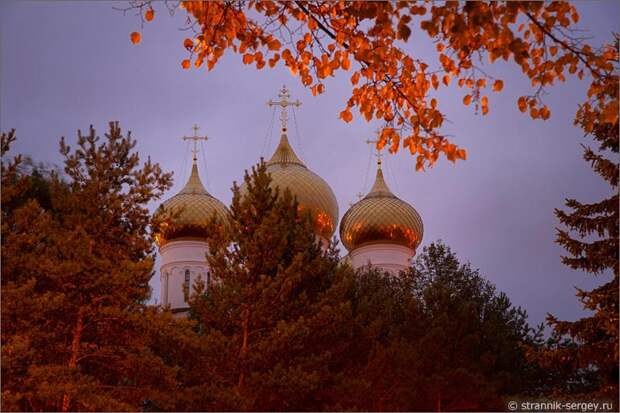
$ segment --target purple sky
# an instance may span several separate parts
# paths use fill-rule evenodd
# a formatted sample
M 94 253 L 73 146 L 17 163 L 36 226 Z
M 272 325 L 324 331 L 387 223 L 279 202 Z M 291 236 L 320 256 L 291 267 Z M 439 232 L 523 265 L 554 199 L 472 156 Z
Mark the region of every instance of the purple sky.
M 367 192 L 374 176 L 374 161 L 368 170 L 370 149 L 364 142 L 380 124 L 369 124 L 358 119 L 347 125 L 336 118 L 351 91 L 348 76 L 339 75 L 326 83 L 327 93 L 315 98 L 283 69 L 257 71 L 241 64 L 239 56 L 227 54 L 214 70 L 182 70 L 184 13 L 168 18 L 160 3 L 156 19 L 144 27 L 142 44 L 131 45 L 128 33 L 141 29 L 138 17 L 113 10 L 112 6 L 125 7 L 125 2 L 4 2 L 0 5 L 1 55 L 0 102 L 0 130 L 17 129 L 18 141 L 13 151 L 28 154 L 38 161 L 59 163 L 58 140 L 64 134 L 70 143 L 76 141 L 76 130 L 93 124 L 102 135 L 109 120 L 117 120 L 137 138 L 139 152 L 175 172 L 175 184 L 168 196 L 178 192 L 189 172 L 189 148 L 178 137 L 191 134 L 194 122 L 213 139 L 207 144 L 206 169 L 200 154 L 200 171 L 209 191 L 227 204 L 230 200 L 232 180 L 242 180 L 244 169 L 254 164 L 261 155 L 270 156 L 277 142 L 277 117 L 270 135 L 271 110 L 264 103 L 285 83 L 303 105 L 297 112 L 299 137 L 291 124 L 291 143 L 307 165 L 331 185 L 339 204 L 341 218 L 358 191 Z M 385 159 L 386 180 L 397 195 L 415 206 L 424 220 L 425 232 L 422 246 L 440 238 L 510 296 L 512 302 L 528 310 L 532 322 L 541 322 L 548 311 L 564 319 L 574 319 L 582 314 L 573 287 L 590 288 L 600 281 L 561 265 L 562 249 L 554 244 L 556 221 L 553 211 L 569 196 L 588 203 L 609 195 L 610 190 L 582 159 L 581 143 L 592 143 L 571 123 L 578 104 L 584 99 L 586 83 L 572 80 L 552 88 L 545 99 L 553 114 L 549 121 L 534 121 L 517 110 L 516 98 L 531 91 L 529 83 L 514 65 L 500 63 L 485 68 L 489 73 L 504 80 L 504 93 L 490 95 L 490 114 L 483 117 L 461 103 L 463 91 L 455 87 L 440 93 L 440 106 L 451 120 L 443 130 L 468 151 L 468 160 L 454 165 L 444 159 L 428 172 L 415 173 L 414 159 L 404 151 Z M 580 27 L 589 30 L 594 45 L 610 38 L 611 31 L 620 32 L 620 3 L 615 1 L 577 2 L 581 14 Z M 415 30 L 406 50 L 426 56 L 431 51 L 425 38 Z M 155 298 L 159 293 L 159 276 L 152 281 Z

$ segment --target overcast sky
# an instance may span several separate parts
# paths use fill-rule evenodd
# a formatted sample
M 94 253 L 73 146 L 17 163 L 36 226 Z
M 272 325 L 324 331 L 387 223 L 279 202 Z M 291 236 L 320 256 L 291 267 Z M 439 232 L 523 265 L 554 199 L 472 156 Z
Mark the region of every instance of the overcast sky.
M 351 92 L 347 75 L 328 80 L 326 94 L 313 98 L 285 68 L 257 71 L 241 64 L 239 56 L 227 54 L 213 70 L 182 70 L 179 63 L 187 56 L 182 44 L 185 37 L 183 12 L 169 18 L 158 5 L 156 19 L 144 27 L 142 44 L 132 46 L 128 34 L 141 28 L 138 17 L 112 9 L 127 5 L 123 2 L 3 1 L 0 7 L 1 41 L 0 130 L 17 129 L 18 141 L 13 149 L 43 162 L 60 163 L 58 140 L 62 136 L 75 143 L 77 129 L 87 129 L 91 123 L 102 135 L 110 120 L 116 120 L 138 140 L 138 151 L 175 173 L 175 184 L 168 197 L 180 190 L 191 166 L 188 148 L 179 137 L 191 134 L 194 122 L 211 138 L 206 147 L 206 167 L 200 155 L 200 172 L 210 192 L 225 203 L 230 202 L 232 181 L 242 179 L 244 170 L 274 151 L 277 141 L 278 117 L 270 131 L 272 112 L 265 103 L 284 83 L 303 104 L 296 114 L 298 133 L 293 122 L 290 126 L 291 144 L 307 165 L 330 184 L 338 200 L 341 218 L 358 191 L 367 192 L 374 178 L 374 160 L 369 169 L 370 148 L 364 142 L 380 124 L 355 120 L 347 125 L 337 118 Z M 489 73 L 504 80 L 504 93 L 490 95 L 490 114 L 483 117 L 461 103 L 463 91 L 454 87 L 440 94 L 440 106 L 451 120 L 443 130 L 458 144 L 468 150 L 468 160 L 454 165 L 443 159 L 430 171 L 415 173 L 414 159 L 404 151 L 385 157 L 386 178 L 394 193 L 417 208 L 425 224 L 423 246 L 440 238 L 464 260 L 469 262 L 528 312 L 533 323 L 541 322 L 548 311 L 564 319 L 575 319 L 582 314 L 573 287 L 589 289 L 601 281 L 561 265 L 562 249 L 554 243 L 557 221 L 552 211 L 569 196 L 588 203 L 609 196 L 610 190 L 582 159 L 581 143 L 592 144 L 572 122 L 578 104 L 584 99 L 586 83 L 572 80 L 551 89 L 545 99 L 553 114 L 549 121 L 534 121 L 517 110 L 516 97 L 532 92 L 529 83 L 513 64 L 497 64 L 485 67 Z M 592 1 L 576 3 L 581 13 L 580 25 L 597 45 L 620 30 L 620 1 Z M 415 29 L 406 50 L 419 55 L 430 55 L 430 47 L 421 33 Z M 159 276 L 152 281 L 155 297 L 159 295 Z

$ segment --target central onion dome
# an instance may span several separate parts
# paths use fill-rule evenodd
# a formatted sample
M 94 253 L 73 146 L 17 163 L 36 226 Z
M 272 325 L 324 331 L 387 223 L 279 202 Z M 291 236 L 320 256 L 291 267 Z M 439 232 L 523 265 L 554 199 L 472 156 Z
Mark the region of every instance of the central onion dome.
M 397 197 L 391 192 L 386 183 L 379 163 L 375 182 L 369 193 L 365 197 L 355 204 L 345 213 L 340 226 L 340 239 L 349 252 L 361 246 L 374 243 L 402 245 L 415 251 L 422 239 L 423 233 L 423 225 L 420 215 L 412 206 Z
M 319 176 L 307 168 L 294 152 L 283 130 L 279 144 L 271 159 L 267 163 L 267 171 L 272 177 L 271 188 L 279 187 L 282 191 L 287 187 L 293 196 L 297 198 L 300 211 L 308 210 L 312 217 L 315 233 L 328 240 L 334 235 L 338 217 L 338 206 L 334 193 L 328 184 Z M 241 193 L 246 193 L 245 182 L 241 188 Z
M 177 194 L 162 203 L 154 215 L 154 219 L 160 221 L 159 230 L 155 235 L 156 243 L 161 246 L 167 242 L 180 238 L 206 238 L 207 234 L 207 225 L 214 216 L 226 224 L 230 218 L 230 213 L 226 206 L 220 201 L 207 192 L 200 179 L 195 159 L 194 160 L 190 177 L 183 189 Z

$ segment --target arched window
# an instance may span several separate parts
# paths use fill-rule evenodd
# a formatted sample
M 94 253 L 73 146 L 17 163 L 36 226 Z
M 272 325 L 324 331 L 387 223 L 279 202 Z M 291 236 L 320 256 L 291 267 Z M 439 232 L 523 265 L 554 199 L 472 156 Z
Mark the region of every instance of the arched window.
M 163 305 L 167 305 L 169 303 L 168 296 L 169 278 L 169 274 L 166 270 L 166 272 L 164 272 L 163 285 L 163 297 L 162 302 L 163 300 Z
M 187 269 L 185 271 L 184 288 L 188 291 L 189 291 L 190 283 L 190 271 L 191 270 Z

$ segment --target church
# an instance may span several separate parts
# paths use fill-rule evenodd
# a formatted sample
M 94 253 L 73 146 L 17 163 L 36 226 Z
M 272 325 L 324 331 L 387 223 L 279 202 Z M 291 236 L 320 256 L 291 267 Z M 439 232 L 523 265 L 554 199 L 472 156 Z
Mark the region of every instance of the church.
M 205 189 L 198 172 L 196 142 L 207 138 L 197 136 L 196 129 L 194 136 L 182 138 L 194 142 L 192 167 L 190 177 L 181 191 L 163 202 L 155 213 L 155 217 L 169 216 L 168 223 L 162 226 L 155 236 L 160 256 L 160 303 L 178 313 L 187 310 L 187 293 L 196 280 L 201 279 L 208 285 L 212 280 L 207 258 L 208 249 L 206 224 L 214 215 L 223 220 L 229 219 L 229 209 Z M 339 230 L 340 240 L 349 253 L 342 259 L 355 269 L 370 265 L 395 275 L 409 266 L 423 235 L 423 224 L 420 216 L 413 206 L 397 197 L 390 189 L 384 178 L 380 156 L 377 163 L 375 182 L 369 192 L 347 210 L 340 222 Z M 267 162 L 267 172 L 271 175 L 273 187 L 288 188 L 299 204 L 300 209 L 309 211 L 313 221 L 314 231 L 318 241 L 325 247 L 333 236 L 338 225 L 339 210 L 335 195 L 327 182 L 315 173 L 297 156 L 288 139 L 288 106 L 300 106 L 300 101 L 291 101 L 289 91 L 284 86 L 279 94 L 279 101 L 269 100 L 268 105 L 280 107 L 280 141 L 272 156 Z

